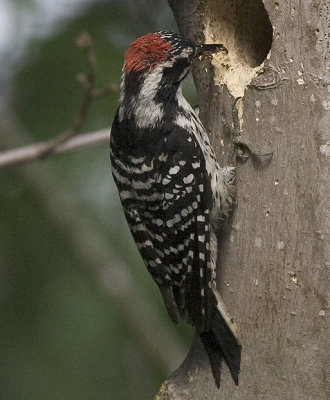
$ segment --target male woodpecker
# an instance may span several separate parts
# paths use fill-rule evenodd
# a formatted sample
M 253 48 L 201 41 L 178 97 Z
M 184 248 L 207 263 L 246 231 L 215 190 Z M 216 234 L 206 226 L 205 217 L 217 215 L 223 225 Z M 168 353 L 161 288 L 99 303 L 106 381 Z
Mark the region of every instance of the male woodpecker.
M 220 372 L 222 358 L 226 362 L 236 386 L 240 369 L 241 347 L 225 313 L 219 311 L 221 300 L 216 290 L 217 230 L 220 221 L 227 217 L 234 199 L 235 166 L 220 167 L 206 131 L 197 115 L 182 94 L 181 83 L 189 72 L 192 60 L 206 52 L 212 52 L 223 49 L 222 45 L 198 45 L 174 33 L 161 31 L 143 36 L 134 41 L 126 52 L 121 87 L 119 107 L 112 126 L 110 148 L 112 171 L 130 230 L 148 270 L 159 287 L 171 319 L 177 324 L 179 316 L 191 323 L 199 334 L 209 358 L 216 385 L 220 388 Z

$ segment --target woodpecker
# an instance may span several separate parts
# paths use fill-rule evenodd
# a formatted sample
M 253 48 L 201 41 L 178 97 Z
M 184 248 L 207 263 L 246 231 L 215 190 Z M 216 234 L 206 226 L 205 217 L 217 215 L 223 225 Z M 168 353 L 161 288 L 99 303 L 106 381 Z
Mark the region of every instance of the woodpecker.
M 216 289 L 217 231 L 220 222 L 227 218 L 233 204 L 235 192 L 235 165 L 220 166 L 205 130 L 197 114 L 182 95 L 182 82 L 189 72 L 192 60 L 204 54 L 224 49 L 222 44 L 196 44 L 175 33 L 162 31 L 144 35 L 133 42 L 126 52 L 121 85 L 119 105 L 111 130 L 110 153 L 112 172 L 130 230 L 146 266 L 152 277 L 159 287 L 171 320 L 176 323 L 180 317 L 192 324 L 198 333 L 208 355 L 216 385 L 220 388 L 220 374 L 222 358 L 226 362 L 236 386 L 240 369 L 241 346 Z

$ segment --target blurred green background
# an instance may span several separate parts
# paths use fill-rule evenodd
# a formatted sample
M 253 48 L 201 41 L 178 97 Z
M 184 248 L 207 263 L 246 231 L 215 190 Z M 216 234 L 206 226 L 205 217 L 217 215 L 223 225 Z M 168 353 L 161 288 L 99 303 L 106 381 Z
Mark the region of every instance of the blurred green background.
M 110 172 L 108 142 L 95 146 L 56 156 L 24 166 L 7 167 L 0 171 L 0 400 L 151 399 L 162 382 L 181 360 L 190 342 L 191 329 L 183 324 L 178 327 L 172 325 L 165 311 L 157 288 L 146 271 L 128 231 Z M 98 59 L 97 85 L 119 83 L 124 51 L 132 40 L 145 33 L 160 30 L 178 30 L 166 0 L 105 0 L 0 0 L 0 149 L 52 138 L 70 126 L 81 102 L 82 92 L 76 81 L 77 73 L 86 71 L 86 61 L 81 50 L 73 43 L 82 30 L 91 34 Z M 118 93 L 93 103 L 83 132 L 109 128 L 116 109 Z M 190 82 L 185 92 L 191 102 L 197 102 Z M 139 317 L 150 322 L 146 330 Z

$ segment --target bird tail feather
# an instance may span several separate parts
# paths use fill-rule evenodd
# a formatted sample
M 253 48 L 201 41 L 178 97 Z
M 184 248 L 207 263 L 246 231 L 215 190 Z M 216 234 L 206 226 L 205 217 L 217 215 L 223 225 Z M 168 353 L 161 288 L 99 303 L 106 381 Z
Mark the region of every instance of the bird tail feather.
M 213 293 L 216 301 L 214 302 L 213 315 L 211 329 L 206 332 L 201 332 L 200 335 L 202 342 L 210 360 L 211 368 L 217 387 L 220 388 L 221 372 L 221 365 L 222 359 L 224 359 L 228 367 L 235 384 L 238 385 L 238 377 L 240 370 L 241 351 L 242 349 L 237 332 L 237 327 L 227 310 L 218 292 L 213 288 Z

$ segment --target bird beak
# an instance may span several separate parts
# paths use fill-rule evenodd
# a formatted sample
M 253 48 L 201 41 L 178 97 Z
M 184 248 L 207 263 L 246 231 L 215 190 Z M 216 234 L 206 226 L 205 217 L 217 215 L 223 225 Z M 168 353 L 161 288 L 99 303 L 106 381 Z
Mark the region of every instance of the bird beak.
M 195 56 L 202 56 L 203 58 L 208 56 L 219 51 L 225 51 L 227 55 L 228 51 L 223 44 L 202 44 L 200 45 L 196 45 L 195 48 Z

